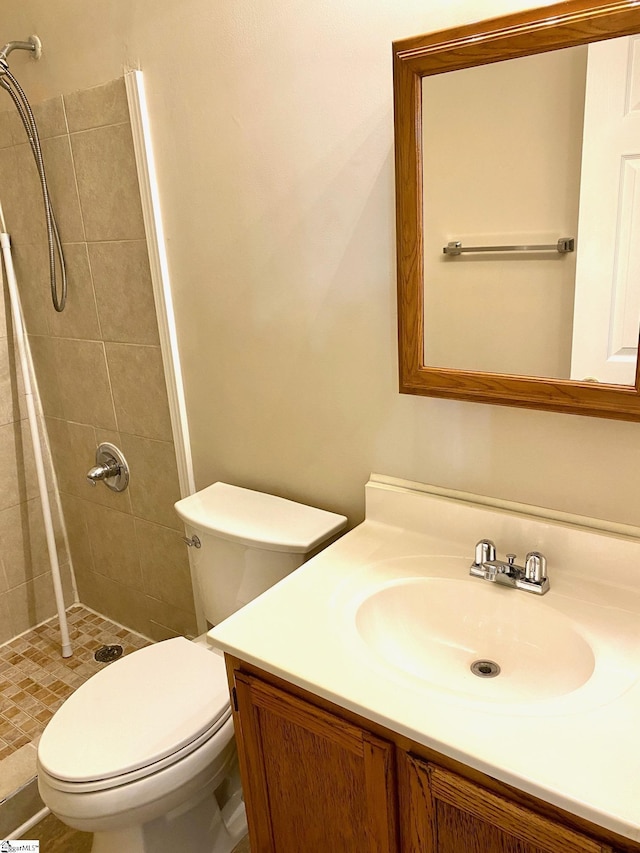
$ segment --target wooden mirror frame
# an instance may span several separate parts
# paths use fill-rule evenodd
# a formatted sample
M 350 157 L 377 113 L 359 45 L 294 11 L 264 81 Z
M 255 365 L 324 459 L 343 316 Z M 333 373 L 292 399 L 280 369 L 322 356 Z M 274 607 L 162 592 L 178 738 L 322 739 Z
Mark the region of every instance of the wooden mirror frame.
M 483 21 L 478 23 L 393 42 L 395 128 L 399 367 L 401 393 L 406 393 L 635 421 L 640 420 L 640 355 L 636 367 L 635 387 L 430 367 L 424 365 L 424 283 L 422 157 L 422 77 L 640 32 L 640 2 L 633 0 L 603 3 L 570 0 L 542 8 Z

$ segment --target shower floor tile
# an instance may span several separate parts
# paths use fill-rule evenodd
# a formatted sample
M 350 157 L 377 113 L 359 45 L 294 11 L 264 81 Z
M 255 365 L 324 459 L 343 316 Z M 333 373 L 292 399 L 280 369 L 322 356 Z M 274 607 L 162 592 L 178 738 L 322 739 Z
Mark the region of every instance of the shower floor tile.
M 120 644 L 125 654 L 148 645 L 151 641 L 120 626 L 80 605 L 75 605 L 67 611 L 68 624 L 73 656 L 64 660 L 60 654 L 60 642 L 57 617 L 0 647 L 0 762 L 27 744 L 37 741 L 47 723 L 66 698 L 89 677 L 109 664 L 95 661 L 94 654 L 102 645 Z

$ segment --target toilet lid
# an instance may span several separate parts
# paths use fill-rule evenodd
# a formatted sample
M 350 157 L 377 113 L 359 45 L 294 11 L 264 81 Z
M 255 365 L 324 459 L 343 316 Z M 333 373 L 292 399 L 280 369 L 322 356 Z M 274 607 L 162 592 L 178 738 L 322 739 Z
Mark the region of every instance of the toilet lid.
M 175 508 L 179 516 L 196 530 L 251 547 L 281 552 L 307 554 L 346 526 L 347 520 L 344 516 L 272 495 L 223 483 L 217 482 L 177 502 Z
M 121 658 L 96 674 L 76 690 L 55 714 L 42 735 L 38 750 L 39 761 L 44 770 L 55 778 L 71 782 L 84 782 L 112 778 L 158 762 L 185 747 L 211 728 L 211 734 L 228 719 L 230 701 L 223 657 L 204 646 L 179 637 L 151 645 Z

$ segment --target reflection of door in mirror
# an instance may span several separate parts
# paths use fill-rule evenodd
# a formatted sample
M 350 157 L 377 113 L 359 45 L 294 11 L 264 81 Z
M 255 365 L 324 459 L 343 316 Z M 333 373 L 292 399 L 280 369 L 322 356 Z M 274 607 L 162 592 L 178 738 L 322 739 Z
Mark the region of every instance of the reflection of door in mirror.
M 575 255 L 552 252 L 515 252 L 449 257 L 442 252 L 449 241 L 461 241 L 464 246 L 555 244 L 559 238 L 577 236 L 586 57 L 588 48 L 580 46 L 427 77 L 423 79 L 424 328 L 424 363 L 429 366 L 554 378 L 570 378 L 575 268 Z
M 640 247 L 637 235 L 640 228 L 640 37 L 621 38 L 589 45 L 585 102 L 585 128 L 582 164 L 574 325 L 571 378 L 579 380 L 592 377 L 601 382 L 634 385 L 640 313 Z

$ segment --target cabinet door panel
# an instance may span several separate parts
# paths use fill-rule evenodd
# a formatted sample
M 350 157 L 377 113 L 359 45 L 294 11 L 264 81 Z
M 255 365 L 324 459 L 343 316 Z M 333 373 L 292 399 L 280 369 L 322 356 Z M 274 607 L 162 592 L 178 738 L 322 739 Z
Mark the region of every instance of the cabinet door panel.
M 433 764 L 408 755 L 408 815 L 406 823 L 407 853 L 561 853 L 612 853 L 611 848 L 521 806 Z
M 235 679 L 238 702 L 239 740 L 252 848 L 256 853 L 397 853 L 393 767 L 393 746 L 366 731 L 257 679 L 237 673 Z

